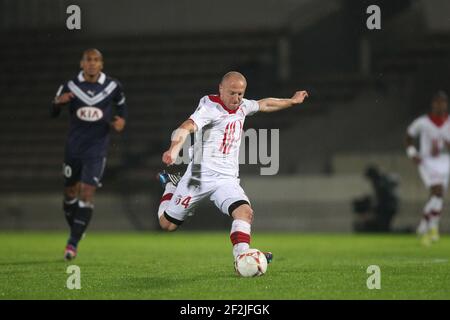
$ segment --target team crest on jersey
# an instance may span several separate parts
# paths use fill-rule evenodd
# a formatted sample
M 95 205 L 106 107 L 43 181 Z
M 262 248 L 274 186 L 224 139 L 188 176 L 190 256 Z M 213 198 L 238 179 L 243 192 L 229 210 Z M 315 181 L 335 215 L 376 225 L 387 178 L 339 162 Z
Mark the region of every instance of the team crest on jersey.
M 78 109 L 76 113 L 78 118 L 84 121 L 93 122 L 100 120 L 103 116 L 103 111 L 100 109 L 96 107 L 89 106 L 85 106 Z

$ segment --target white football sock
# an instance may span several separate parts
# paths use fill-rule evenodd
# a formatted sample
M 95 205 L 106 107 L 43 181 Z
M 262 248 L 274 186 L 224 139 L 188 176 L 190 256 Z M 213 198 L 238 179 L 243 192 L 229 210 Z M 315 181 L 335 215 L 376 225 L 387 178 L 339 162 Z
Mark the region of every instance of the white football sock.
M 175 192 L 176 188 L 171 182 L 168 182 L 166 185 L 165 190 L 162 196 L 160 201 L 160 205 L 158 209 L 158 218 L 161 218 L 162 214 L 163 215 L 169 204 L 174 192 Z
M 422 218 L 419 225 L 417 229 L 417 233 L 420 235 L 421 235 L 425 234 L 428 230 L 428 221 L 425 217 L 423 218 Z
M 442 197 L 434 196 L 432 196 L 429 201 L 431 204 L 431 211 L 436 212 L 441 212 L 443 208 L 443 201 Z
M 234 259 L 245 250 L 249 249 L 251 229 L 251 226 L 247 221 L 237 219 L 233 221 L 230 234 L 230 238 L 233 245 L 233 253 Z
M 429 227 L 432 228 L 437 228 L 439 227 L 439 223 L 440 217 L 439 215 L 432 215 L 430 218 L 429 223 Z
M 425 233 L 429 228 L 433 228 L 438 227 L 440 216 L 440 214 L 443 208 L 443 201 L 442 197 L 435 196 L 431 196 L 429 200 L 426 204 L 424 208 L 424 217 L 422 220 L 420 226 L 419 224 L 418 232 L 423 231 L 426 228 L 422 225 L 425 223 L 427 224 L 426 229 L 423 233 Z
M 237 256 L 246 250 L 249 249 L 249 244 L 244 242 L 240 243 L 239 243 L 233 246 L 233 255 L 236 260 L 236 258 Z

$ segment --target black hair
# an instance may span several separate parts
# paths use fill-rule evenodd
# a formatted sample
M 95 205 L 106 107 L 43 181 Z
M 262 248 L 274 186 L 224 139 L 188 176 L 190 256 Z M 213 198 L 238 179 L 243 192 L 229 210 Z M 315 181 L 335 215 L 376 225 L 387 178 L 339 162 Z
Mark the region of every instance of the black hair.
M 442 90 L 437 91 L 434 95 L 433 93 L 432 99 L 433 101 L 435 100 L 442 99 L 448 101 L 448 96 L 446 92 Z
M 94 52 L 99 54 L 102 60 L 103 60 L 103 55 L 98 49 L 94 48 L 89 48 L 85 50 L 84 50 L 82 54 L 82 60 L 83 60 L 86 54 L 90 52 Z

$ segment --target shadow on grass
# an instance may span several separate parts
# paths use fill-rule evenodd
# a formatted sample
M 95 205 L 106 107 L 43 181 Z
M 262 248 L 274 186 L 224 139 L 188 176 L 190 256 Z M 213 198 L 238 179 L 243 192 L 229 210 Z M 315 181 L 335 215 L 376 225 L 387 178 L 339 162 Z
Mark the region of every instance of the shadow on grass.
M 163 275 L 154 275 L 135 277 L 129 277 L 122 280 L 120 284 L 125 286 L 129 289 L 137 289 L 152 290 L 156 289 L 161 290 L 162 288 L 167 289 L 188 287 L 192 284 L 196 284 L 201 282 L 208 281 L 205 277 L 201 275 L 189 276 L 181 276 L 169 277 L 165 274 Z M 215 280 L 218 281 L 228 280 L 229 281 L 237 278 L 234 274 L 230 273 L 230 275 L 224 275 L 218 274 Z

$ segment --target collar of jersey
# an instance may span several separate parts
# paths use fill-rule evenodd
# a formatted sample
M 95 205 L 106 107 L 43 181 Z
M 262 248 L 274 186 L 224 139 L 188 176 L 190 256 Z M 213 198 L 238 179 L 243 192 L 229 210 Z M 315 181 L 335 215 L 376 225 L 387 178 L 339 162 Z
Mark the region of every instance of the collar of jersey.
M 234 110 L 229 109 L 223 102 L 218 95 L 209 95 L 208 97 L 212 102 L 217 103 L 222 106 L 222 108 L 228 112 L 230 114 L 234 114 L 239 110 L 240 106 Z
M 448 118 L 448 114 L 444 114 L 443 116 L 439 116 L 433 115 L 431 114 L 432 113 L 428 114 L 429 118 L 436 126 L 440 127 L 446 122 Z
M 106 79 L 106 75 L 102 72 L 101 72 L 99 77 L 97 81 L 97 83 L 101 84 L 102 85 L 103 85 Z M 81 83 L 82 82 L 86 81 L 83 75 L 83 71 L 80 71 L 78 75 L 78 79 Z
M 71 92 L 79 99 L 88 105 L 92 106 L 102 101 L 108 97 L 116 88 L 117 87 L 117 83 L 115 81 L 111 81 L 103 90 L 93 97 L 88 96 L 87 94 L 72 81 L 69 81 L 67 85 Z

